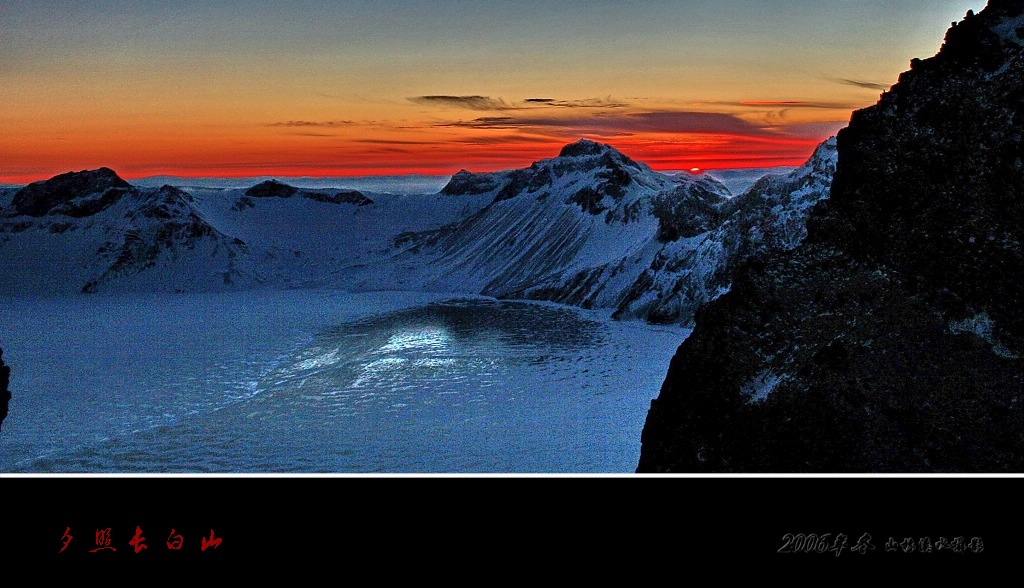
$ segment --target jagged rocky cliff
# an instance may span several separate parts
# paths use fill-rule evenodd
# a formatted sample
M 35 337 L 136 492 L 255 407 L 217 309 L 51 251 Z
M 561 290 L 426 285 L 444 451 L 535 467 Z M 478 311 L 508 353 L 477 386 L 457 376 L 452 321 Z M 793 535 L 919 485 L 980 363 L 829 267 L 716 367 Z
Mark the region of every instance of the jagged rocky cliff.
M 811 211 L 805 240 L 793 251 L 748 261 L 735 275 L 731 291 L 698 312 L 695 329 L 674 357 L 659 397 L 652 403 L 643 435 L 639 472 L 1005 472 L 1024 470 L 1024 293 L 1024 59 L 1024 1 L 992 0 L 986 10 L 951 27 L 937 57 L 916 61 L 877 105 L 855 113 L 848 128 L 838 135 L 838 161 L 829 198 Z

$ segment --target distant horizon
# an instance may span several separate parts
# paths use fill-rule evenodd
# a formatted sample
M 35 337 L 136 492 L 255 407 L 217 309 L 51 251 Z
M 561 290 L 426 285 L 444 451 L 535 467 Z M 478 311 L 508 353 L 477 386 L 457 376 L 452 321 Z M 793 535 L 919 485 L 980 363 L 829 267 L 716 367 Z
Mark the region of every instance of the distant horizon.
M 213 174 L 196 171 L 141 173 L 123 173 L 116 166 L 102 164 L 88 167 L 74 167 L 40 176 L 33 175 L 0 177 L 0 186 L 18 186 L 46 180 L 62 174 L 90 171 L 105 167 L 116 172 L 118 176 L 127 181 L 164 177 L 187 179 L 233 179 L 256 178 L 307 178 L 314 179 L 325 178 L 420 177 L 430 178 L 439 177 L 450 177 L 463 170 L 475 173 L 492 173 L 527 168 L 533 163 L 551 157 L 541 157 L 521 164 L 487 169 L 458 168 L 451 171 L 428 172 L 424 171 L 397 172 L 386 169 L 363 173 L 359 170 L 324 170 L 320 173 L 289 171 L 280 173 L 258 170 L 237 170 L 226 173 Z M 792 163 L 762 164 L 738 165 L 734 166 L 702 167 L 696 168 L 701 172 L 740 170 L 755 170 L 798 167 L 806 163 L 813 151 L 813 147 L 803 159 L 795 159 Z M 653 171 L 666 174 L 679 173 L 692 173 L 695 168 L 661 168 L 649 165 Z M 634 160 L 647 164 L 645 160 L 629 156 Z
M 196 175 L 181 173 L 156 173 L 145 175 L 133 175 L 121 173 L 118 169 L 109 165 L 101 165 L 95 167 L 79 169 L 70 169 L 47 176 L 21 181 L 9 181 L 0 178 L 0 186 L 21 186 L 40 181 L 45 181 L 62 174 L 87 172 L 103 168 L 111 169 L 121 178 L 127 181 L 142 181 L 157 178 L 169 178 L 192 180 L 276 179 L 313 180 L 344 179 L 398 178 L 449 178 L 465 168 L 450 172 L 440 173 L 344 173 L 315 175 L 311 174 L 279 174 L 262 172 L 258 170 L 245 170 L 233 175 L 229 174 L 215 175 L 206 174 Z M 660 169 L 650 166 L 654 171 L 665 174 L 740 171 L 752 171 L 794 168 L 804 164 L 813 152 L 813 148 L 805 158 L 797 164 L 763 165 L 688 169 Z M 549 157 L 544 157 L 516 167 L 487 170 L 464 170 L 474 173 L 492 173 L 526 168 L 537 161 L 557 157 L 557 152 Z M 648 163 L 641 159 L 633 158 L 641 163 Z
M 75 170 L 109 167 L 127 179 L 166 175 L 181 177 L 358 177 L 388 175 L 450 175 L 461 169 L 484 172 L 521 168 L 554 155 L 560 146 L 581 137 L 609 144 L 658 171 L 764 168 L 802 165 L 818 144 L 848 124 L 853 111 L 873 105 L 915 58 L 933 57 L 949 24 L 983 8 L 986 0 L 901 0 L 885 3 L 795 0 L 646 0 L 635 3 L 567 0 L 557 3 L 533 0 L 510 4 L 419 0 L 334 2 L 311 0 L 298 9 L 267 0 L 238 0 L 197 4 L 104 0 L 81 4 L 26 0 L 0 10 L 0 71 L 5 87 L 0 125 L 0 183 L 23 184 Z
M 237 175 L 217 174 L 190 175 L 178 173 L 157 173 L 137 176 L 120 173 L 115 167 L 101 165 L 96 167 L 80 169 L 70 169 L 52 174 L 45 177 L 37 177 L 20 181 L 0 180 L 0 186 L 21 186 L 40 181 L 46 181 L 58 175 L 91 171 L 104 167 L 114 170 L 119 177 L 127 181 L 152 179 L 165 177 L 192 180 L 221 180 L 267 178 L 321 179 L 346 178 L 356 179 L 361 178 L 397 178 L 406 177 L 439 178 L 451 177 L 463 169 L 447 173 L 342 173 L 317 175 L 303 174 L 241 173 Z M 738 167 L 700 168 L 696 173 L 710 172 L 767 170 L 799 167 L 807 162 L 806 158 L 798 164 L 763 165 Z M 518 167 L 489 170 L 464 170 L 474 173 L 493 173 L 528 168 L 529 164 Z M 695 173 L 692 169 L 658 169 L 651 167 L 654 171 L 665 174 L 684 173 Z

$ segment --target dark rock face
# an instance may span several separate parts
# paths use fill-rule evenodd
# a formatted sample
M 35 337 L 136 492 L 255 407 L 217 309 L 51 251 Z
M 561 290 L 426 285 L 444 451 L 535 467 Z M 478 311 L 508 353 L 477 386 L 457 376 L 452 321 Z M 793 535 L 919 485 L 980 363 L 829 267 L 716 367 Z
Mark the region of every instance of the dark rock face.
M 565 145 L 559 153 L 559 157 L 574 157 L 598 155 L 611 149 L 611 147 L 607 145 L 584 139 L 581 139 L 573 143 Z
M 657 239 L 662 242 L 674 241 L 680 238 L 689 238 L 716 228 L 721 224 L 723 216 L 721 209 L 727 199 L 718 192 L 710 190 L 701 184 L 691 188 L 682 195 L 683 188 L 678 189 L 672 194 L 658 196 L 652 203 L 652 214 L 660 220 Z
M 79 217 L 88 216 L 107 208 L 123 196 L 132 187 L 109 168 L 100 168 L 96 170 L 65 173 L 43 181 L 35 182 L 26 186 L 14 194 L 11 204 L 18 214 L 38 217 L 47 214 L 62 214 Z
M 255 203 L 250 199 L 255 198 L 288 198 L 298 196 L 316 201 L 334 204 L 352 204 L 358 206 L 365 206 L 374 202 L 359 191 L 345 190 L 331 194 L 308 190 L 302 190 L 275 180 L 267 180 L 248 189 L 240 199 L 233 205 L 232 209 L 238 211 L 254 207 Z
M 333 195 L 316 192 L 302 192 L 302 196 L 308 199 L 334 204 L 352 204 L 356 206 L 364 206 L 373 204 L 373 200 L 367 197 L 359 191 L 351 190 L 336 191 Z
M 256 185 L 250 188 L 245 192 L 245 196 L 253 198 L 265 198 L 269 197 L 288 198 L 298 192 L 298 188 L 273 180 L 267 180 Z
M 10 379 L 10 367 L 4 364 L 2 357 L 4 352 L 0 348 L 0 427 L 8 414 L 8 408 L 9 402 L 12 396 L 8 388 Z
M 605 151 L 601 158 L 597 159 L 589 169 L 595 171 L 595 177 L 598 181 L 595 187 L 588 186 L 578 191 L 566 200 L 578 205 L 583 211 L 596 215 L 609 210 L 622 199 L 626 192 L 626 188 L 632 183 L 633 179 L 626 167 L 630 165 L 634 170 L 638 169 L 634 163 L 623 155 L 607 146 L 601 146 Z M 562 154 L 568 149 L 579 143 L 563 147 Z
M 659 398 L 653 401 L 643 433 L 640 472 L 1024 472 L 1024 312 L 1024 198 L 1024 126 L 1024 1 L 992 0 L 986 9 L 951 28 L 937 57 L 915 63 L 876 106 L 857 112 L 838 138 L 838 161 L 829 199 L 815 206 L 808 220 L 807 237 L 794 251 L 750 260 L 736 272 L 731 291 L 698 312 L 695 330 L 674 356 Z
M 494 202 L 498 202 L 516 197 L 526 190 L 533 191 L 545 184 L 545 182 L 537 178 L 547 177 L 546 184 L 550 182 L 550 172 L 545 168 L 541 174 L 535 167 L 528 170 L 515 170 L 506 174 L 507 180 L 505 184 L 495 196 Z M 487 182 L 480 182 L 479 187 L 487 186 Z

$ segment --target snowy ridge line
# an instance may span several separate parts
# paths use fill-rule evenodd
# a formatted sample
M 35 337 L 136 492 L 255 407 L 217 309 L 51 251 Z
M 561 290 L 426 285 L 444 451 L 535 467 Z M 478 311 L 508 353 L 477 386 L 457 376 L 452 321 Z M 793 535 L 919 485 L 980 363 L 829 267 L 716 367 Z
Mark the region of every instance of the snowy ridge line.
M 256 289 L 335 288 L 351 291 L 399 290 L 484 295 L 497 298 L 546 300 L 580 307 L 611 309 L 616 318 L 638 318 L 653 322 L 690 324 L 697 308 L 729 289 L 733 267 L 751 257 L 793 247 L 803 239 L 808 209 L 827 195 L 835 162 L 835 139 L 823 143 L 805 165 L 787 174 L 765 175 L 738 197 L 710 174 L 662 174 L 606 145 L 583 140 L 565 146 L 557 157 L 539 161 L 527 168 L 489 173 L 459 172 L 434 193 L 401 194 L 327 186 L 328 179 L 292 183 L 269 179 L 247 186 L 227 185 L 199 187 L 150 186 L 127 183 L 108 168 L 70 173 L 3 193 L 0 203 L 0 260 L 9 276 L 0 286 L 0 294 L 23 296 L 134 292 L 209 292 Z M 392 178 L 368 178 L 367 185 Z

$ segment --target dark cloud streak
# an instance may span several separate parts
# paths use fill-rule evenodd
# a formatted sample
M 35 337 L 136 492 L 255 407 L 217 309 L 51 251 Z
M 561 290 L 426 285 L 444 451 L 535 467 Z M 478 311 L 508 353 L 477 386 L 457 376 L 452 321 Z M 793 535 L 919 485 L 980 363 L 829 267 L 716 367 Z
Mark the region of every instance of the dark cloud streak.
M 732 103 L 723 103 L 728 105 L 752 108 L 761 108 L 782 107 L 786 109 L 827 109 L 850 110 L 862 107 L 862 104 L 831 102 L 815 102 L 793 101 L 767 101 L 751 100 Z
M 622 114 L 607 113 L 586 117 L 546 117 L 540 116 L 518 117 L 482 117 L 467 121 L 457 121 L 438 124 L 434 126 L 482 129 L 554 129 L 577 132 L 585 129 L 593 134 L 623 135 L 641 132 L 694 133 L 705 134 L 736 134 L 752 136 L 768 136 L 774 133 L 730 114 L 683 111 L 659 111 Z
M 446 106 L 462 108 L 473 110 L 487 111 L 496 110 L 505 110 L 514 108 L 503 100 L 489 97 L 476 95 L 466 96 L 442 95 L 430 95 L 407 98 L 410 101 L 419 104 L 438 106 Z
M 576 108 L 609 109 L 624 108 L 630 105 L 621 101 L 617 101 L 609 97 L 605 98 L 591 98 L 579 100 L 534 99 L 528 99 L 524 102 L 532 103 L 561 108 Z
M 368 144 L 387 145 L 430 145 L 435 144 L 435 142 L 429 141 L 398 140 L 374 139 L 355 139 L 351 142 Z
M 549 107 L 565 108 L 616 109 L 626 107 L 630 104 L 609 97 L 603 98 L 590 98 L 575 100 L 562 100 L 551 98 L 528 98 L 518 102 L 507 102 L 503 99 L 477 95 L 460 96 L 452 95 L 431 95 L 407 98 L 412 102 L 426 105 L 454 107 L 482 111 L 502 111 Z
M 829 78 L 829 80 L 840 84 L 853 86 L 868 89 L 883 91 L 887 91 L 890 87 L 890 85 L 868 81 L 843 78 Z
M 329 121 L 315 121 L 293 120 L 291 121 L 282 121 L 268 124 L 267 126 L 274 127 L 341 127 L 355 124 L 354 122 L 349 120 Z

